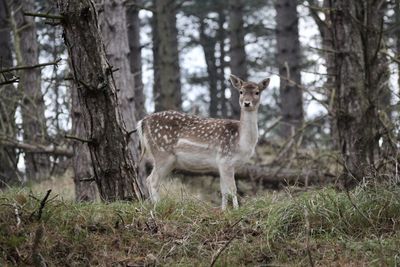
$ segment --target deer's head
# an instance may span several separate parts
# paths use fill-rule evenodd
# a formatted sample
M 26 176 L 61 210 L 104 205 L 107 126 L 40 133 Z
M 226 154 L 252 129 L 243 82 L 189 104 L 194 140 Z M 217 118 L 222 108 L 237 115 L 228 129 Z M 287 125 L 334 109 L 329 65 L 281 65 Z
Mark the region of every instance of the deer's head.
M 249 111 L 257 111 L 259 106 L 260 100 L 260 96 L 263 90 L 266 89 L 270 81 L 269 78 L 263 80 L 259 83 L 249 82 L 244 81 L 236 76 L 231 74 L 230 76 L 230 80 L 234 88 L 236 88 L 239 92 L 239 103 L 242 110 Z

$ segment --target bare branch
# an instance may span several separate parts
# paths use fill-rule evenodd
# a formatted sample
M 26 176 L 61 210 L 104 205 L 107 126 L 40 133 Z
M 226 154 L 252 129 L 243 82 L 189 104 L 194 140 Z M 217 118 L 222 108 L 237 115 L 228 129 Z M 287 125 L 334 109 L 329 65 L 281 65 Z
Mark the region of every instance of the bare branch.
M 28 152 L 44 154 L 49 154 L 61 156 L 72 157 L 73 153 L 72 149 L 60 147 L 52 145 L 32 144 L 24 143 L 17 140 L 15 140 L 3 137 L 0 136 L 0 145 L 7 147 L 9 147 L 18 148 Z
M 4 73 L 12 71 L 19 70 L 30 69 L 39 68 L 51 65 L 58 65 L 59 63 L 62 59 L 60 58 L 55 61 L 46 63 L 36 64 L 38 65 L 22 66 L 18 66 L 10 68 L 8 68 L 0 70 L 0 73 Z
M 42 18 L 53 19 L 62 20 L 63 18 L 62 16 L 58 15 L 49 14 L 37 13 L 23 12 L 24 16 L 40 17 Z

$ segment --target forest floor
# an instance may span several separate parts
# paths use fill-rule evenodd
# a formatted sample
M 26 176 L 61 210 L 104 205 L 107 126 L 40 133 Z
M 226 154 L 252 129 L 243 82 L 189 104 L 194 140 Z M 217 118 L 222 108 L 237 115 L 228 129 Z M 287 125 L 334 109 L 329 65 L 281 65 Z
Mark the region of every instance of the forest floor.
M 364 184 L 349 192 L 337 191 L 333 188 L 313 189 L 306 192 L 295 192 L 292 187 L 283 192 L 265 192 L 255 197 L 241 198 L 241 208 L 223 212 L 215 205 L 195 197 L 183 196 L 168 197 L 155 207 L 148 203 L 134 203 L 120 202 L 108 204 L 100 203 L 76 203 L 52 192 L 44 203 L 46 189 L 39 194 L 30 188 L 8 190 L 0 194 L 0 266 L 44 265 L 51 266 L 139 266 L 147 265 L 184 266 L 289 266 L 394 266 L 400 264 L 400 187 L 393 185 L 372 185 Z

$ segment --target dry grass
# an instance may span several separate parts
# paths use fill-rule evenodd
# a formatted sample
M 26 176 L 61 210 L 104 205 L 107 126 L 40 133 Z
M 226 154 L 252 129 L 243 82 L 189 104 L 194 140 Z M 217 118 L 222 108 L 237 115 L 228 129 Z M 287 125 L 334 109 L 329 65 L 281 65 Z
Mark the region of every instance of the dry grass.
M 400 263 L 400 188 L 393 186 L 370 186 L 364 185 L 348 194 L 330 189 L 317 190 L 304 193 L 271 193 L 249 199 L 242 199 L 242 208 L 225 212 L 198 197 L 190 197 L 186 194 L 176 194 L 180 189 L 171 187 L 174 197 L 167 197 L 155 209 L 150 203 L 76 203 L 51 195 L 43 210 L 42 218 L 38 221 L 37 214 L 43 194 L 31 193 L 25 189 L 15 189 L 0 196 L 0 265 L 11 266 L 31 265 L 35 263 L 45 263 L 51 266 L 134 266 L 151 265 L 184 266 L 208 266 L 213 263 L 217 266 L 270 265 L 308 266 L 312 263 L 318 266 L 337 265 L 357 266 L 364 265 L 384 265 L 393 266 Z M 17 223 L 16 208 L 21 222 Z

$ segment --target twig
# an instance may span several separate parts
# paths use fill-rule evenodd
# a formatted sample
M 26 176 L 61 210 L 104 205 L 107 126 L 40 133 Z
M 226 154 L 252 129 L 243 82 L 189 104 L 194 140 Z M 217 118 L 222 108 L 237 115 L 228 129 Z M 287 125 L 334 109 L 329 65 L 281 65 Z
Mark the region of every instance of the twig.
M 229 245 L 238 234 L 238 230 L 228 241 L 223 247 L 221 247 L 213 258 L 212 263 L 211 261 L 210 267 L 213 267 L 216 263 L 217 260 L 222 253 Z M 228 228 L 232 228 L 234 227 L 238 224 L 243 220 L 243 217 L 240 218 L 233 224 Z
M 47 66 L 52 65 L 58 65 L 59 63 L 62 59 L 60 58 L 55 61 L 51 62 L 38 64 L 34 65 L 16 66 L 17 67 L 8 68 L 0 70 L 0 73 L 3 73 L 18 70 L 22 70 L 38 68 Z
M 78 181 L 82 182 L 88 182 L 95 181 L 95 180 L 94 176 L 92 176 L 88 178 L 83 178 Z
M 19 77 L 15 77 L 17 78 L 13 78 L 13 79 L 2 82 L 0 82 L 0 86 L 10 84 L 19 82 Z
M 24 16 L 38 17 L 50 19 L 62 20 L 63 18 L 63 16 L 59 15 L 47 14 L 39 13 L 23 12 Z
M 68 134 L 64 135 L 65 138 L 74 140 L 79 141 L 85 143 L 90 143 L 93 141 L 91 140 L 82 138 L 70 135 L 66 135 Z
M 50 189 L 49 189 L 46 194 L 44 198 L 41 201 L 40 206 L 38 211 L 37 220 L 40 221 L 42 214 L 44 208 L 48 198 L 52 190 Z

